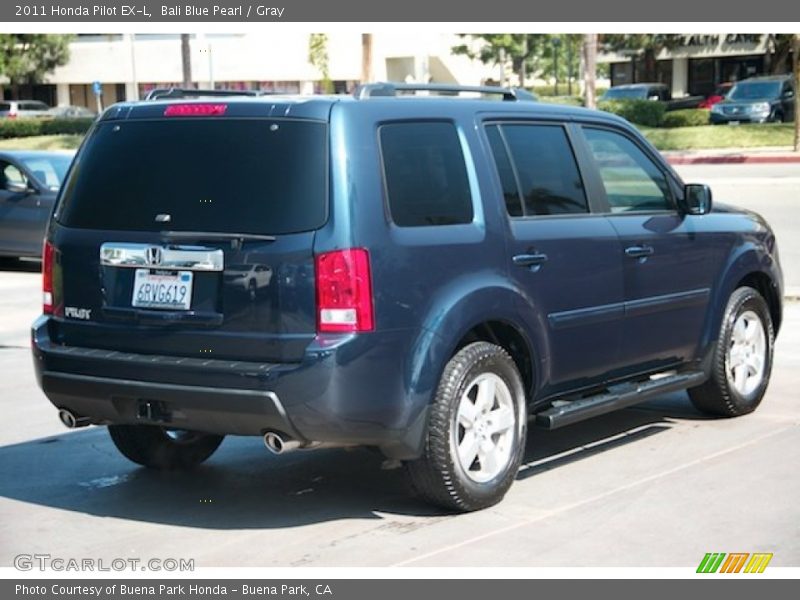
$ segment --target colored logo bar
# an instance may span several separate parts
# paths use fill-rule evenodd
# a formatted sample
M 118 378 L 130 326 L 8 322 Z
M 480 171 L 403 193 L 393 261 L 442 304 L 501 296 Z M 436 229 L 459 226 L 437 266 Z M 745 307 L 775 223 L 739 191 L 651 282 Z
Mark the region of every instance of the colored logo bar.
M 763 573 L 773 557 L 773 553 L 706 553 L 697 568 L 696 573 Z

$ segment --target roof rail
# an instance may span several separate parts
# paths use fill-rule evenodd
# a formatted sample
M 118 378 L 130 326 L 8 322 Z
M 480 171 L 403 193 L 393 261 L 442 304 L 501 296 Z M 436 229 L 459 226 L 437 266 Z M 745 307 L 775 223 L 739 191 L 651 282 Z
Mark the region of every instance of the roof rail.
M 513 88 L 494 86 L 472 86 L 453 84 L 430 83 L 426 84 L 418 83 L 405 83 L 381 82 L 358 85 L 354 93 L 356 99 L 365 99 L 375 97 L 392 97 L 399 96 L 398 92 L 415 91 L 427 91 L 442 94 L 458 94 L 464 92 L 480 93 L 490 95 L 501 95 L 503 101 L 537 101 L 536 95 L 521 88 Z
M 170 88 L 157 88 L 153 89 L 146 95 L 145 100 L 154 100 L 164 98 L 185 98 L 209 96 L 257 96 L 264 95 L 265 92 L 254 90 L 201 89 L 181 88 L 172 87 Z

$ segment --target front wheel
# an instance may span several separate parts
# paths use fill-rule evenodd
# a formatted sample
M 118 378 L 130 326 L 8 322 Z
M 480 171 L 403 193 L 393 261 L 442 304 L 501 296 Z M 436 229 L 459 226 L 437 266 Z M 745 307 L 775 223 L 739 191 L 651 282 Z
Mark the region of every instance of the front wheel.
M 109 425 L 108 429 L 112 440 L 117 448 L 126 458 L 145 467 L 162 470 L 190 469 L 208 459 L 220 445 L 224 436 L 148 425 Z
M 500 501 L 513 483 L 523 457 L 526 435 L 526 414 L 524 386 L 515 363 L 503 348 L 486 342 L 476 342 L 461 349 L 446 365 L 432 405 L 423 456 L 405 464 L 413 486 L 423 498 L 432 503 L 455 511 L 473 511 L 491 506 Z
M 720 416 L 739 416 L 754 411 L 760 403 L 766 391 L 771 373 L 774 338 L 773 324 L 766 301 L 754 288 L 742 287 L 734 291 L 728 302 L 712 362 L 711 376 L 707 382 L 700 386 L 689 390 L 690 399 L 696 408 L 703 412 Z

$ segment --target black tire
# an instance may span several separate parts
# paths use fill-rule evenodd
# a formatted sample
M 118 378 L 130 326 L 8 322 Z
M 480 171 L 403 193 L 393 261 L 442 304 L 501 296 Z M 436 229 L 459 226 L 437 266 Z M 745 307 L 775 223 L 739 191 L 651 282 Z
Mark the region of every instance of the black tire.
M 146 467 L 161 470 L 191 469 L 210 457 L 220 445 L 224 436 L 197 432 L 177 431 L 171 436 L 166 428 L 150 425 L 109 425 L 108 429 L 112 440 L 119 451 L 130 460 Z
M 754 288 L 742 287 L 734 291 L 728 302 L 712 360 L 710 378 L 702 385 L 688 390 L 690 399 L 696 408 L 702 412 L 716 416 L 733 417 L 750 413 L 758 407 L 767 389 L 771 372 L 773 355 L 774 333 L 772 321 L 766 301 Z M 729 352 L 734 342 L 734 324 L 745 313 L 755 314 L 761 322 L 765 336 L 766 347 L 763 356 L 763 375 L 759 384 L 747 393 L 741 393 L 734 385 L 729 374 Z
M 779 111 L 775 111 L 777 112 L 774 112 L 772 117 L 771 122 L 776 123 L 783 123 L 784 121 L 784 114 Z
M 257 286 L 255 280 L 250 280 L 248 286 L 248 295 L 250 300 L 253 301 L 256 299 L 257 295 Z
M 527 427 L 525 393 L 521 377 L 513 360 L 503 348 L 486 342 L 475 342 L 461 349 L 446 365 L 432 404 L 422 458 L 405 463 L 413 488 L 426 501 L 450 510 L 463 512 L 478 510 L 494 505 L 502 499 L 515 479 L 524 453 Z M 490 373 L 502 380 L 510 397 L 513 424 L 505 432 L 501 442 L 498 436 L 497 448 L 508 448 L 505 466 L 493 477 L 486 481 L 477 481 L 462 466 L 457 454 L 458 438 L 467 432 L 458 422 L 458 408 L 462 396 L 476 386 L 476 378 Z M 498 397 L 494 395 L 490 406 L 500 408 Z M 476 457 L 474 464 L 481 460 Z

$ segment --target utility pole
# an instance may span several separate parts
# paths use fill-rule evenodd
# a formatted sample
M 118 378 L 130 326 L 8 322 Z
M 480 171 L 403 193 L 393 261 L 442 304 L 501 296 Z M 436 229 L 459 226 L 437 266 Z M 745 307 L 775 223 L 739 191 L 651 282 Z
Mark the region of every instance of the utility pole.
M 190 38 L 190 34 L 180 34 L 181 44 L 182 70 L 183 83 L 182 84 L 184 88 L 192 88 L 191 57 Z
M 585 107 L 589 108 L 596 108 L 596 63 L 597 41 L 597 34 L 585 34 L 583 42 L 584 66 Z

